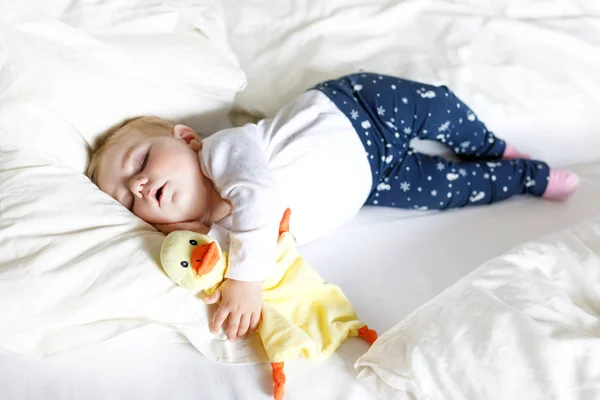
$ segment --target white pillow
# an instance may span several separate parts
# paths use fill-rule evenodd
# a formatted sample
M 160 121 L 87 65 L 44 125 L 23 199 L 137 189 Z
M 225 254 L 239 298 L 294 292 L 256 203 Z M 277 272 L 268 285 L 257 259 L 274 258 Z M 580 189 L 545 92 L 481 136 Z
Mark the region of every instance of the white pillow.
M 563 232 L 520 246 L 501 257 L 491 260 L 420 308 L 379 338 L 367 353 L 357 361 L 358 379 L 382 399 L 440 399 L 478 399 L 495 400 L 518 399 L 538 400 L 555 399 L 596 399 L 599 393 L 600 347 L 600 215 Z
M 119 336 L 166 341 L 181 341 L 184 336 L 210 359 L 236 363 L 261 361 L 265 356 L 258 336 L 253 336 L 247 341 L 227 342 L 209 332 L 209 309 L 196 295 L 174 284 L 159 267 L 159 251 L 164 236 L 139 219 L 99 190 L 81 173 L 65 166 L 50 163 L 38 154 L 0 146 L 0 322 L 0 350 L 31 356 L 41 357 L 90 345 Z
M 8 144 L 48 154 L 78 170 L 84 171 L 90 147 L 99 133 L 126 118 L 143 114 L 151 114 L 187 122 L 201 132 L 208 133 L 225 125 L 227 112 L 237 91 L 245 87 L 245 76 L 229 48 L 217 17 L 219 9 L 214 1 L 179 2 L 175 7 L 147 0 L 131 3 L 129 8 L 114 0 L 100 2 L 78 1 L 4 1 L 0 5 L 0 144 Z M 206 9 L 208 18 L 202 19 Z
M 199 298 L 174 285 L 158 266 L 158 255 L 163 236 L 95 187 L 82 173 L 87 165 L 90 147 L 99 133 L 125 118 L 146 113 L 188 122 L 206 133 L 222 122 L 236 92 L 245 86 L 245 77 L 218 30 L 216 2 L 207 1 L 171 2 L 136 1 L 128 12 L 118 1 L 0 1 L 0 297 L 0 350 L 39 357 L 88 345 L 120 335 L 140 335 L 180 341 L 183 334 L 209 358 L 235 362 L 255 361 L 261 357 L 247 341 L 229 345 L 208 333 L 208 309 Z M 204 7 L 211 12 L 204 21 Z M 205 34 L 195 31 L 199 26 Z

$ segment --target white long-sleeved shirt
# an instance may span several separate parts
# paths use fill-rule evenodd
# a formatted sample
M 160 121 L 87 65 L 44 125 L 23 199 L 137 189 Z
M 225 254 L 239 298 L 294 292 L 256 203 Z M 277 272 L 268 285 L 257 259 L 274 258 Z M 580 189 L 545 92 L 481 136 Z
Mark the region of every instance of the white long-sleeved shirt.
M 372 183 L 371 173 L 365 150 L 350 121 L 323 93 L 312 89 L 297 97 L 279 111 L 274 118 L 218 132 L 204 140 L 199 156 L 203 173 L 211 180 L 222 197 L 232 203 L 232 214 L 212 227 L 209 234 L 215 237 L 224 248 L 229 248 L 230 261 L 227 278 L 245 281 L 265 280 L 274 272 L 276 247 L 279 224 L 286 208 L 292 209 L 291 229 L 300 244 L 315 240 L 355 215 L 367 199 Z

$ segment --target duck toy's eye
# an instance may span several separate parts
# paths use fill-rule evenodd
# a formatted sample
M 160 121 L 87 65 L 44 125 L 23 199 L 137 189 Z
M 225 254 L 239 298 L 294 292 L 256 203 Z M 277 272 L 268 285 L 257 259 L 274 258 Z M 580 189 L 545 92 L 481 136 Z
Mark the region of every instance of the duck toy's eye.
M 181 261 L 180 265 L 185 268 L 187 268 L 189 265 L 190 264 L 186 261 Z
M 192 240 L 189 241 L 189 242 L 191 245 L 195 246 L 199 243 L 197 241 L 192 239 Z

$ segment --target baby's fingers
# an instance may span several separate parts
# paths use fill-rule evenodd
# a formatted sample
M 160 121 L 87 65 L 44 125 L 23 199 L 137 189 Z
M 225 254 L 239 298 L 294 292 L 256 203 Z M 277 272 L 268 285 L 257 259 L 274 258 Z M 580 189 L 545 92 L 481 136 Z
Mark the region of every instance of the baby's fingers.
M 250 331 L 255 331 L 258 327 L 260 320 L 261 314 L 260 310 L 259 312 L 254 312 L 251 317 L 250 326 Z
M 237 333 L 239 329 L 242 317 L 241 314 L 234 313 L 230 313 L 232 314 L 229 314 L 229 319 L 227 329 L 227 337 L 229 341 L 234 341 L 237 337 Z
M 251 318 L 251 314 L 249 313 L 245 313 L 241 318 L 239 327 L 237 332 L 237 336 L 240 337 L 245 336 L 248 331 L 250 326 Z
M 230 315 L 230 311 L 225 307 L 222 304 L 217 311 L 213 319 L 212 324 L 210 329 L 213 334 L 215 334 L 219 332 L 228 316 Z
M 214 304 L 218 302 L 220 300 L 221 296 L 221 290 L 217 290 L 212 294 L 203 298 L 203 301 L 207 304 Z

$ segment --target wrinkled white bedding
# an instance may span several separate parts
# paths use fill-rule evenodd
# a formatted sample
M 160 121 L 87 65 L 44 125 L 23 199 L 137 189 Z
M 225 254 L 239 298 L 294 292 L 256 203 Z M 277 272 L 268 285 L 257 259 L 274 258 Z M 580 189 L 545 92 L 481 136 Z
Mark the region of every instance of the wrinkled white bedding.
M 569 164 L 599 160 L 600 125 L 595 121 L 600 102 L 600 2 L 593 0 L 305 0 L 269 2 L 226 0 L 226 12 L 232 45 L 248 78 L 248 88 L 238 96 L 238 102 L 247 108 L 271 115 L 284 102 L 317 82 L 361 69 L 402 76 L 414 80 L 447 85 L 471 107 L 488 128 L 537 156 L 556 164 Z
M 91 147 L 100 133 L 124 119 L 146 114 L 185 121 L 203 133 L 223 125 L 223 120 L 237 91 L 245 88 L 246 80 L 235 56 L 227 46 L 222 27 L 224 18 L 213 0 L 177 1 L 169 5 L 149 0 L 133 0 L 125 4 L 117 0 L 90 1 L 86 0 L 0 0 L 0 145 L 27 149 L 33 156 L 80 171 L 85 169 Z
M 170 285 L 156 264 L 161 236 L 97 190 L 82 175 L 90 146 L 100 131 L 123 118 L 146 112 L 185 121 L 207 134 L 227 110 L 236 92 L 249 83 L 237 102 L 245 108 L 270 114 L 288 99 L 319 80 L 364 68 L 452 86 L 492 129 L 533 154 L 561 164 L 600 160 L 600 133 L 595 116 L 600 105 L 599 6 L 595 0 L 457 0 L 453 1 L 305 0 L 261 2 L 246 0 L 169 2 L 137 0 L 124 9 L 121 1 L 0 0 L 0 320 L 14 322 L 0 326 L 15 352 L 42 355 L 87 345 L 92 346 L 39 361 L 10 354 L 0 355 L 0 398 L 88 399 L 121 398 L 190 398 L 190 394 L 215 398 L 269 398 L 269 375 L 260 364 L 233 368 L 215 364 L 188 345 L 170 343 L 181 339 L 167 324 L 178 318 L 202 319 L 195 303 Z M 600 165 L 577 167 L 583 178 L 582 190 L 570 204 L 556 205 L 521 199 L 497 206 L 435 215 L 408 213 L 398 210 L 366 209 L 352 222 L 302 251 L 325 278 L 342 286 L 364 320 L 383 332 L 484 261 L 521 243 L 598 213 Z M 352 364 L 366 348 L 351 340 L 321 368 L 301 361 L 289 367 L 288 398 L 366 399 L 373 396 L 356 381 Z M 30 4 L 52 16 L 49 21 L 33 15 L 17 23 L 4 12 L 7 6 Z M 169 62 L 152 65 L 154 52 Z M 24 34 L 28 46 L 19 46 Z
M 581 219 L 595 216 L 600 210 L 597 200 L 600 196 L 600 164 L 575 168 L 583 179 L 582 188 L 572 201 L 564 205 L 537 202 L 531 199 L 513 201 L 495 206 L 431 215 L 411 213 L 408 218 L 394 210 L 367 208 L 353 221 L 324 239 L 302 248 L 304 255 L 326 279 L 341 285 L 362 318 L 381 332 L 387 331 L 417 308 L 484 262 L 527 240 L 533 240 L 543 234 L 567 227 Z M 10 354 L 0 355 L 0 378 L 1 398 L 55 399 L 65 400 L 117 398 L 190 399 L 190 393 L 202 397 L 220 399 L 269 399 L 270 377 L 268 367 L 261 365 L 228 366 L 214 363 L 188 344 L 171 342 L 174 338 L 167 332 L 146 331 L 142 336 L 131 331 L 107 342 L 78 350 L 59 354 L 43 360 L 33 360 Z M 368 349 L 361 340 L 349 339 L 327 362 L 320 366 L 300 360 L 286 367 L 288 378 L 286 399 L 320 399 L 363 400 L 377 398 L 357 381 L 353 364 Z M 125 240 L 122 246 L 137 247 Z M 144 226 L 136 225 L 137 232 L 145 230 Z M 136 294 L 147 292 L 137 286 Z M 136 235 L 131 235 L 129 241 L 135 241 Z M 486 226 L 485 237 L 481 227 Z
M 357 363 L 358 379 L 383 399 L 467 399 L 482 399 L 495 400 L 525 398 L 533 400 L 558 399 L 597 399 L 600 393 L 600 215 L 562 232 L 519 246 L 502 256 L 489 261 L 424 305 L 382 336 Z
M 116 0 L 70 2 L 54 1 L 42 2 L 2 0 L 0 4 L 0 289 L 3 299 L 0 309 L 0 347 L 12 353 L 34 356 L 44 356 L 97 343 L 130 331 L 152 336 L 168 331 L 182 331 L 177 324 L 207 319 L 206 308 L 191 296 L 174 288 L 157 265 L 157 255 L 163 236 L 125 210 L 98 189 L 83 175 L 90 149 L 99 133 L 125 118 L 145 114 L 209 124 L 222 123 L 236 92 L 245 86 L 245 76 L 225 42 L 224 31 L 218 34 L 223 19 L 214 20 L 218 8 L 210 1 L 184 2 L 168 6 L 145 0 L 137 0 L 127 6 Z M 208 343 L 205 353 L 212 354 Z

